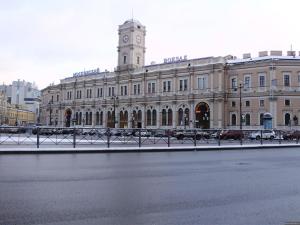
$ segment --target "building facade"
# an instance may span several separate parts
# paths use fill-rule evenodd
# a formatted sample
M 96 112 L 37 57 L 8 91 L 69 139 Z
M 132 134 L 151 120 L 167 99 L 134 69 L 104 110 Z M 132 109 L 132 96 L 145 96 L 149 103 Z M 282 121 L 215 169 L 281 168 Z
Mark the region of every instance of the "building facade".
M 4 93 L 5 92 L 0 91 L 0 125 L 5 124 L 6 124 L 8 119 L 7 114 L 7 102 L 6 97 Z
M 0 91 L 4 92 L 7 98 L 7 102 L 12 105 L 16 105 L 17 107 L 25 109 L 32 112 L 38 115 L 34 117 L 38 120 L 40 104 L 40 92 L 37 87 L 34 83 L 27 82 L 23 80 L 16 80 L 18 81 L 13 81 L 11 85 L 1 85 L 0 87 Z M 37 122 L 39 121 L 35 121 L 35 123 Z
M 176 57 L 165 59 L 164 63 L 158 64 L 144 65 L 146 52 L 145 43 L 146 29 L 141 23 L 135 20 L 129 20 L 119 26 L 118 64 L 114 72 L 94 70 L 76 73 L 71 77 L 62 79 L 59 85 L 52 85 L 42 90 L 41 99 L 41 122 L 46 125 L 69 126 L 113 127 L 126 128 L 163 128 L 167 129 L 178 128 L 239 128 L 241 123 L 244 128 L 262 128 L 262 114 L 271 112 L 273 128 L 286 128 L 298 125 L 300 102 L 299 94 L 300 86 L 300 57 L 295 56 L 295 52 L 289 52 L 287 56 L 283 56 L 281 51 L 261 52 L 257 58 L 253 58 L 247 53 L 241 60 L 231 56 L 199 58 L 189 60 L 185 57 Z

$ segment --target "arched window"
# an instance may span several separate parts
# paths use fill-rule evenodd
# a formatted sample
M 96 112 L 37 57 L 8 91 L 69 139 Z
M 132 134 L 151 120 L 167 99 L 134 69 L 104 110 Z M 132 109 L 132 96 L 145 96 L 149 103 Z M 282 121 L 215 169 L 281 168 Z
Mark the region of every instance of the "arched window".
M 76 125 L 80 124 L 79 123 L 79 116 L 78 112 L 76 112 L 75 117 L 76 121 Z
M 260 113 L 260 124 L 261 126 L 264 125 L 263 122 L 264 113 Z
M 162 126 L 166 126 L 167 124 L 167 116 L 166 109 L 163 109 L 162 112 Z
M 189 119 L 190 121 L 189 114 L 189 110 L 187 107 L 185 110 L 185 116 L 184 114 L 185 120 L 185 125 L 188 126 L 189 124 Z
M 79 112 L 79 125 L 83 124 L 82 123 L 82 112 Z
M 88 112 L 86 112 L 85 117 L 85 123 L 83 124 L 88 125 L 89 120 L 89 116 Z
M 250 126 L 250 114 L 246 114 L 245 119 L 245 124 L 246 126 Z
M 168 111 L 168 126 L 172 126 L 172 120 L 173 122 L 172 115 L 172 111 L 170 108 Z
M 287 113 L 285 115 L 285 126 L 289 126 L 290 124 L 290 119 L 291 121 L 290 115 L 291 114 Z
M 149 110 L 147 110 L 147 126 L 151 126 L 151 111 Z
M 92 125 L 92 112 L 90 112 L 89 115 L 89 125 Z
M 236 118 L 236 114 L 232 114 L 231 117 L 231 122 L 232 126 L 236 126 L 236 121 L 237 123 Z
M 103 125 L 103 112 L 101 110 L 100 115 L 100 121 L 99 125 Z
M 99 112 L 96 112 L 96 125 L 99 125 L 100 120 L 99 119 Z
M 152 112 L 152 126 L 156 126 L 157 121 L 156 123 L 157 118 L 156 120 L 157 116 L 156 113 L 157 115 L 155 108 Z
M 183 117 L 183 110 L 181 107 L 178 111 L 178 125 L 181 126 L 184 124 Z

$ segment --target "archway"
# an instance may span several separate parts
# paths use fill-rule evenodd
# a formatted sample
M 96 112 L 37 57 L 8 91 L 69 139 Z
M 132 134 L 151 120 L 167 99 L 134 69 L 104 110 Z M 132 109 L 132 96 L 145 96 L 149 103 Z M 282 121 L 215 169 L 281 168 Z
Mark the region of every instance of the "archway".
M 72 110 L 68 108 L 67 110 L 66 108 L 65 115 L 65 125 L 66 127 L 70 127 L 71 125 Z
M 209 129 L 210 127 L 210 111 L 209 106 L 208 104 L 204 102 L 201 102 L 197 104 L 195 110 L 195 126 L 196 128 Z

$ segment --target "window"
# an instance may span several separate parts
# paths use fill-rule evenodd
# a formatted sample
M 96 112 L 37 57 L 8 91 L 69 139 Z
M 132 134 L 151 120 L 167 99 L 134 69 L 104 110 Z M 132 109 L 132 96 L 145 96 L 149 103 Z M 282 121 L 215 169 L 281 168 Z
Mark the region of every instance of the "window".
M 250 114 L 246 114 L 245 117 L 245 124 L 246 126 L 250 126 Z
M 127 62 L 127 56 L 125 56 L 127 55 L 123 56 L 123 64 L 126 64 Z
M 198 89 L 202 89 L 201 90 L 209 88 L 208 87 L 208 77 L 206 76 L 200 76 L 202 77 L 198 77 Z
M 149 82 L 148 85 L 148 93 L 153 93 L 154 95 L 155 91 L 155 82 Z
M 236 120 L 237 122 L 236 118 L 236 114 L 232 114 L 231 117 L 231 122 L 232 126 L 236 126 Z
M 86 98 L 92 98 L 92 89 L 87 89 L 86 96 Z
M 245 106 L 248 107 L 250 106 L 250 101 L 246 100 L 248 101 L 245 101 Z
M 59 100 L 59 95 L 57 95 L 57 103 Z
M 289 99 L 285 99 L 285 106 L 290 106 L 290 100 Z
M 284 85 L 285 87 L 289 87 L 290 85 L 290 76 L 288 74 L 284 74 Z
M 151 126 L 151 110 L 147 110 L 147 126 Z
M 237 86 L 237 79 L 236 78 L 232 78 L 231 80 L 231 84 L 232 90 L 233 88 L 236 92 Z
M 232 107 L 235 107 L 236 106 L 236 102 L 234 101 L 232 101 L 231 104 Z
M 156 112 L 155 108 L 152 112 L 152 126 L 156 126 L 156 119 L 157 121 L 156 116 L 157 118 L 156 114 Z
M 121 96 L 126 96 L 127 94 L 127 86 L 121 86 Z
M 260 100 L 259 102 L 259 106 L 262 107 L 264 107 L 264 100 Z
M 140 93 L 140 84 L 135 84 L 133 87 L 134 94 L 133 92 L 134 95 L 139 95 Z
M 182 79 L 180 80 L 179 81 L 179 90 L 182 91 L 186 91 L 188 88 L 188 79 Z
M 264 113 L 260 113 L 260 124 L 261 126 L 265 124 L 263 124 Z
M 250 88 L 251 86 L 251 77 L 249 76 L 245 76 L 244 79 L 244 88 Z
M 298 84 L 300 84 L 300 72 L 298 75 Z
M 140 64 L 140 58 L 141 57 L 137 56 L 137 64 Z
M 115 96 L 114 89 L 114 87 L 109 87 L 108 90 L 108 96 Z
M 163 92 L 171 92 L 171 81 L 164 81 L 163 84 Z
M 259 87 L 265 87 L 265 75 L 259 75 Z
M 286 113 L 284 118 L 284 122 L 285 126 L 291 125 L 290 124 L 290 119 L 291 121 L 290 114 L 288 113 Z

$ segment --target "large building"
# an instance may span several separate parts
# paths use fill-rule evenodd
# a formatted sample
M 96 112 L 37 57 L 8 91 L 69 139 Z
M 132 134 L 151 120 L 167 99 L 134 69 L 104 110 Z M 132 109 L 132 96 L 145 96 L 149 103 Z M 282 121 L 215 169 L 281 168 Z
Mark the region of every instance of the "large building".
M 40 92 L 37 87 L 34 83 L 27 82 L 23 80 L 16 80 L 18 81 L 13 81 L 11 85 L 4 85 L 4 84 L 0 86 L 0 91 L 4 92 L 7 98 L 7 101 L 9 104 L 17 106 L 17 108 L 21 108 L 32 112 L 36 114 L 35 118 L 38 120 L 39 115 L 40 101 Z
M 185 56 L 165 59 L 163 63 L 159 64 L 144 65 L 145 59 L 145 37 L 146 33 L 145 26 L 135 20 L 129 20 L 119 26 L 118 64 L 114 72 L 94 70 L 76 73 L 72 76 L 61 80 L 60 84 L 50 86 L 42 90 L 41 122 L 47 125 L 68 126 L 76 125 L 98 127 L 145 128 L 239 128 L 242 122 L 243 128 L 261 128 L 263 123 L 263 115 L 268 112 L 273 118 L 272 123 L 274 128 L 288 128 L 292 126 L 298 126 L 298 119 L 300 115 L 300 57 L 290 50 L 285 57 L 281 51 L 261 52 L 257 58 L 251 58 L 250 54 L 245 54 L 241 60 L 231 56 L 189 59 Z

